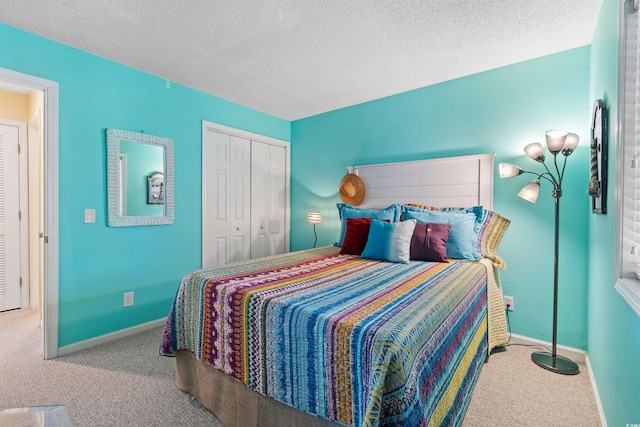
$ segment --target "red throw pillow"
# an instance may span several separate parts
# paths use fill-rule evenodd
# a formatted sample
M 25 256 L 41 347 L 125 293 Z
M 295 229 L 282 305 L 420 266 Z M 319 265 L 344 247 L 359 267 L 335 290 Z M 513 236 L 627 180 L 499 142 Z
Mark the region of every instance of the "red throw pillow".
M 451 225 L 438 223 L 417 223 L 411 240 L 410 251 L 410 260 L 419 260 L 441 262 L 448 262 L 447 256 L 446 245 Z
M 352 218 L 347 218 L 345 235 L 341 249 L 340 254 L 346 254 L 361 255 L 366 245 L 370 228 L 371 218 Z M 386 222 L 390 222 L 387 218 Z

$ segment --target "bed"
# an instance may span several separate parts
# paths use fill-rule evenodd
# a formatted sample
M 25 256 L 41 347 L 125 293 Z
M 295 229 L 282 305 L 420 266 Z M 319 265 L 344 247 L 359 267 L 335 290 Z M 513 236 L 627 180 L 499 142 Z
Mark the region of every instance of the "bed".
M 497 270 L 505 264 L 495 251 L 509 221 L 481 205 L 465 208 L 436 208 L 419 203 L 407 204 L 395 203 L 386 208 L 374 209 L 337 204 L 343 226 L 337 246 L 329 246 L 198 270 L 184 276 L 169 313 L 159 350 L 161 355 L 176 357 L 176 384 L 181 390 L 189 392 L 227 426 L 293 426 L 460 425 L 482 365 L 492 348 L 506 344 L 507 331 Z M 396 235 L 416 231 L 420 218 L 434 219 L 442 216 L 457 221 L 470 216 L 474 222 L 475 256 L 469 259 L 447 257 L 434 261 L 404 256 L 400 261 L 374 253 L 384 244 L 370 244 L 374 230 Z M 356 223 L 368 222 L 369 240 L 360 253 L 349 253 Z M 432 222 L 423 222 L 423 229 L 436 229 Z M 461 227 L 449 224 L 447 231 Z

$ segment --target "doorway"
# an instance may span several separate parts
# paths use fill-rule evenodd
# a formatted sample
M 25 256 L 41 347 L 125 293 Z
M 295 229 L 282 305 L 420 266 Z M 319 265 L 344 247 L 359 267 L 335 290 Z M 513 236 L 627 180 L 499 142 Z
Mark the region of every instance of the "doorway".
M 28 194 L 32 198 L 40 198 L 42 202 L 42 222 L 38 227 L 37 236 L 30 235 L 42 241 L 42 259 L 33 266 L 35 272 L 34 283 L 37 283 L 36 277 L 40 274 L 39 292 L 31 292 L 27 299 L 41 296 L 42 323 L 44 340 L 43 345 L 44 359 L 56 358 L 58 354 L 58 169 L 58 83 L 48 80 L 7 69 L 0 68 L 0 85 L 7 91 L 33 91 L 42 93 L 41 109 L 28 120 L 30 127 L 36 127 L 41 136 L 42 146 L 41 159 L 38 164 L 28 165 L 32 168 L 36 166 L 41 174 L 42 189 L 36 194 Z

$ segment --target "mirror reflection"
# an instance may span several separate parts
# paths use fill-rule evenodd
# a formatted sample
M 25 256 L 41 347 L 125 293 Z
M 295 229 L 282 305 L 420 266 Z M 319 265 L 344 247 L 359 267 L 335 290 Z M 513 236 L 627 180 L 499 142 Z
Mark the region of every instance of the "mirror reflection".
M 171 139 L 144 134 L 107 128 L 107 141 L 109 218 L 108 225 L 116 227 L 127 226 L 169 224 L 173 223 L 173 145 Z
M 162 216 L 164 212 L 164 206 L 159 198 L 160 194 L 161 177 L 164 173 L 164 148 L 159 146 L 121 140 L 119 152 L 120 160 L 121 192 L 121 199 L 120 214 L 128 216 Z M 156 193 L 155 197 L 150 193 Z

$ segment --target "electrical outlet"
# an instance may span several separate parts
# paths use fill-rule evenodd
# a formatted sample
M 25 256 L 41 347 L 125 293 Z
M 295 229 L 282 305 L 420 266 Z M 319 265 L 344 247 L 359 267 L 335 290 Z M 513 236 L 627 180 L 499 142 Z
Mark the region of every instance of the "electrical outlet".
M 134 292 L 125 292 L 123 295 L 123 307 L 129 307 L 134 305 Z
M 510 296 L 504 296 L 504 308 L 505 310 L 514 311 L 514 297 Z
M 95 223 L 95 218 L 96 212 L 95 214 L 95 209 L 85 209 L 84 214 L 84 222 L 87 223 Z

